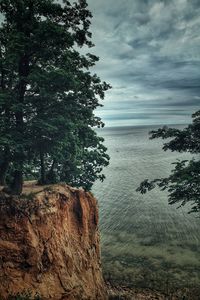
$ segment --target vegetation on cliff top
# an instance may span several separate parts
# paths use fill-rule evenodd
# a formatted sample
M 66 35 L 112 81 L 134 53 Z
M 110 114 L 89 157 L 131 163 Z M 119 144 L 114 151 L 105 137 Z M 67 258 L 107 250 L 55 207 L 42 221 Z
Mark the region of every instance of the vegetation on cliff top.
M 8 300 L 42 300 L 42 299 L 38 294 L 34 295 L 33 295 L 31 291 L 23 291 L 25 292 L 14 294 L 10 294 L 7 299 Z M 0 295 L 0 300 L 3 300 L 3 297 L 2 299 Z
M 170 176 L 166 178 L 161 178 L 150 181 L 147 179 L 142 182 L 137 190 L 144 194 L 157 186 L 162 190 L 167 190 L 169 193 L 169 204 L 174 204 L 178 203 L 182 206 L 186 205 L 188 202 L 192 204 L 191 212 L 200 212 L 200 159 L 194 158 L 190 160 L 185 160 L 174 162 L 175 167 L 172 171 Z M 150 139 L 160 138 L 165 139 L 170 139 L 170 141 L 164 143 L 163 149 L 164 151 L 168 150 L 180 152 L 188 152 L 192 154 L 200 154 L 200 111 L 198 111 L 192 115 L 193 119 L 192 123 L 182 130 L 174 128 L 169 128 L 166 126 L 157 130 L 149 132 L 151 135 Z
M 12 194 L 21 194 L 23 178 L 37 179 L 40 184 L 53 183 L 60 181 L 90 189 L 96 179 L 103 180 L 102 168 L 108 164 L 109 160 L 102 138 L 97 136 L 94 127 L 103 127 L 104 125 L 100 118 L 95 116 L 94 110 L 101 105 L 99 100 L 104 98 L 104 93 L 110 86 L 104 82 L 95 74 L 91 74 L 90 69 L 99 60 L 96 56 L 89 53 L 81 54 L 79 48 L 84 47 L 92 47 L 91 34 L 89 30 L 91 14 L 87 7 L 86 0 L 80 0 L 73 3 L 63 0 L 61 4 L 53 0 L 1 0 L 0 5 L 0 11 L 2 19 L 0 27 L 0 185 L 9 185 Z

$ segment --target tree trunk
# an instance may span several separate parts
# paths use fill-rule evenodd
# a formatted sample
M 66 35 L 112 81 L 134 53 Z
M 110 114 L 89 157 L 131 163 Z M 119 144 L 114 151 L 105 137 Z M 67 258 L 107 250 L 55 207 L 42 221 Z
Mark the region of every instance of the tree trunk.
M 11 185 L 11 193 L 17 195 L 21 194 L 23 185 L 23 172 L 25 156 L 23 145 L 22 146 L 18 148 L 14 155 L 14 165 L 16 164 L 17 166 L 13 174 L 13 182 Z M 19 143 L 22 143 L 24 136 L 24 130 L 23 113 L 24 112 L 20 111 L 15 114 L 16 118 L 16 130 L 18 134 L 19 138 Z
M 46 179 L 48 183 L 52 184 L 56 183 L 56 175 L 54 170 L 56 163 L 56 162 L 57 161 L 53 160 L 51 167 L 46 176 Z
M 10 161 L 10 154 L 8 146 L 6 146 L 3 154 L 3 160 L 1 164 L 0 165 L 0 185 L 4 186 L 7 183 L 5 182 L 8 169 Z
M 6 181 L 6 176 L 9 165 L 9 147 L 7 146 L 5 146 L 2 163 L 0 165 L 0 185 L 3 186 L 6 184 L 5 179 Z M 5 116 L 5 132 L 9 133 L 10 115 L 9 108 L 7 103 L 4 103 L 3 108 Z M 0 66 L 1 72 L 1 76 L 0 87 L 2 91 L 4 91 L 6 90 L 5 77 L 5 70 L 3 65 L 2 62 Z M 0 58 L 2 58 L 2 50 L 0 47 Z
M 9 160 L 7 159 L 5 159 L 0 166 L 0 185 L 2 186 L 6 185 L 6 179 L 5 181 L 7 172 L 9 165 Z
M 16 195 L 20 195 L 22 193 L 23 183 L 23 172 L 20 170 L 15 170 L 14 172 L 14 176 L 13 181 L 11 185 L 11 194 Z
M 40 170 L 41 176 L 39 182 L 39 184 L 43 185 L 46 184 L 46 174 L 45 165 L 44 158 L 44 154 L 41 150 L 40 152 Z
M 15 112 L 16 124 L 16 130 L 18 137 L 18 141 L 21 145 L 21 147 L 18 147 L 14 155 L 14 162 L 17 166 L 13 174 L 14 177 L 13 182 L 11 185 L 11 193 L 14 194 L 18 195 L 22 192 L 23 184 L 23 172 L 25 157 L 25 150 L 23 144 L 23 140 L 25 137 L 25 132 L 23 116 L 24 114 L 23 107 L 24 101 L 24 97 L 26 90 L 27 83 L 26 79 L 29 73 L 29 59 L 27 55 L 24 55 L 19 61 L 18 69 L 19 75 L 19 82 L 17 86 L 17 103 L 18 105 L 16 114 Z

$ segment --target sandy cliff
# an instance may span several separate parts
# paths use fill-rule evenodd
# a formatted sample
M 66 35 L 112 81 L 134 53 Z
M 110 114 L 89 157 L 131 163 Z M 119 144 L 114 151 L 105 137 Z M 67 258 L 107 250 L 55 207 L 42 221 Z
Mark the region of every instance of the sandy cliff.
M 68 186 L 55 185 L 48 187 L 27 186 L 24 190 L 24 194 L 20 200 L 17 198 L 12 198 L 2 192 L 0 195 L 0 295 L 5 297 L 11 292 L 16 292 L 29 289 L 42 295 L 44 299 L 96 299 L 107 299 L 106 293 L 101 271 L 99 247 L 98 218 L 97 202 L 92 195 L 81 190 L 71 188 Z

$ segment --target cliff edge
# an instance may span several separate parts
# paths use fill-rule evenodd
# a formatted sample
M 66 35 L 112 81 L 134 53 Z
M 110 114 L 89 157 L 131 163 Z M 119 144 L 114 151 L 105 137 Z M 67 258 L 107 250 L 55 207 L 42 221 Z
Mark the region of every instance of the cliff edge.
M 97 202 L 91 194 L 79 189 L 75 189 L 65 185 L 57 185 L 42 187 L 28 183 L 24 188 L 22 197 L 12 197 L 0 191 L 0 295 L 6 299 L 9 293 L 16 293 L 25 290 L 30 290 L 34 293 L 38 292 L 42 297 L 42 299 L 52 299 L 56 300 L 61 299 L 84 299 L 100 299 L 104 300 L 107 299 L 106 290 L 102 276 L 101 267 L 99 245 L 98 218 L 98 213 Z

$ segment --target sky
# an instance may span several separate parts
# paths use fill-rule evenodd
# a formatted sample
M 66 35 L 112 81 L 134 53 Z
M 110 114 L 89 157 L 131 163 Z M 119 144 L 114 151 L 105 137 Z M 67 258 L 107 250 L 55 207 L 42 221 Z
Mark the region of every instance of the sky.
M 96 64 L 95 71 L 102 79 L 112 85 L 112 89 L 106 93 L 103 108 L 97 110 L 97 114 L 101 117 L 108 127 L 113 126 L 120 126 L 168 124 L 187 124 L 191 122 L 191 114 L 199 109 L 200 97 L 200 0 L 88 0 L 89 8 L 93 15 L 91 30 L 93 34 L 92 40 L 96 46 L 89 51 L 100 57 L 100 61 Z

